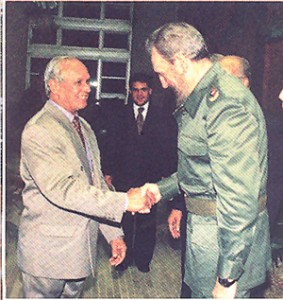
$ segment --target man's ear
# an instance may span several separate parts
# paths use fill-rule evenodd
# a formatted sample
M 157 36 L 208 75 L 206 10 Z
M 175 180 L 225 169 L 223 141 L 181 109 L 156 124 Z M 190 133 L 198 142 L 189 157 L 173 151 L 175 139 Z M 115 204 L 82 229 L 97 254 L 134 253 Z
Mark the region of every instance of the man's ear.
M 247 88 L 251 88 L 250 87 L 249 79 L 246 77 L 245 77 L 241 79 L 244 84 Z
M 151 96 L 152 92 L 152 88 L 149 88 L 149 93 Z
M 56 95 L 56 91 L 58 90 L 58 82 L 56 80 L 52 79 L 50 79 L 48 83 L 48 85 L 51 93 L 52 91 L 53 95 L 55 93 Z

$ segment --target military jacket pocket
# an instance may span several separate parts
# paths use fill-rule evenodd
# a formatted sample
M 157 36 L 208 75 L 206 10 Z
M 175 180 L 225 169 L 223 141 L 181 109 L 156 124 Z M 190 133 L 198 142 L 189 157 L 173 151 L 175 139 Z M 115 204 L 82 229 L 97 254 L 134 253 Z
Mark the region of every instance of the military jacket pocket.
M 186 141 L 180 141 L 179 148 L 178 178 L 181 183 L 182 189 L 189 194 L 209 194 L 214 193 L 213 189 L 211 173 L 211 169 L 209 164 L 210 160 L 208 153 L 208 147 L 205 141 L 189 138 L 187 136 Z
M 202 217 L 193 215 L 192 217 L 191 228 L 191 241 L 194 246 L 195 247 L 206 248 L 216 250 L 218 250 L 218 227 L 214 218 L 210 217 Z M 198 220 L 202 220 L 199 223 Z
M 193 288 L 202 292 L 203 295 L 209 295 L 211 292 L 211 299 L 212 297 L 212 291 L 215 284 L 217 271 L 217 267 L 219 255 L 218 240 L 218 232 L 216 220 L 211 217 L 205 217 L 188 214 L 187 237 L 186 266 L 184 280 L 187 284 L 190 283 Z

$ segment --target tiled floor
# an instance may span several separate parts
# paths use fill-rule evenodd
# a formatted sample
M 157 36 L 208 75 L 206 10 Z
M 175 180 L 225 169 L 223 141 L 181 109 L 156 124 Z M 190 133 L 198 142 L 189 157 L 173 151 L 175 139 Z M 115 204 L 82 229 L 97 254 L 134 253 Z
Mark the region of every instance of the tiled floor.
M 110 255 L 109 247 L 101 237 L 99 241 L 97 267 L 97 273 L 96 278 L 91 277 L 87 278 L 82 297 L 85 298 L 179 298 L 181 278 L 180 261 L 181 251 L 178 249 L 173 249 L 168 241 L 168 233 L 165 225 L 160 225 L 158 229 L 157 242 L 153 260 L 151 264 L 151 269 L 150 273 L 141 273 L 134 266 L 130 267 L 124 272 L 118 272 L 110 266 L 108 259 Z M 7 257 L 6 258 L 6 273 L 4 285 L 4 298 L 22 298 L 22 289 L 20 273 L 15 262 L 15 241 L 10 238 L 6 246 Z M 278 268 L 273 269 L 270 275 L 270 284 L 265 293 L 265 298 L 283 298 L 283 264 Z M 16 229 L 9 228 L 10 234 L 16 233 Z
M 178 298 L 180 293 L 181 274 L 180 267 L 180 250 L 175 250 L 169 245 L 167 232 L 165 227 L 161 226 L 159 229 L 158 239 L 153 260 L 151 264 L 151 271 L 148 273 L 140 273 L 135 266 L 130 267 L 124 272 L 120 273 L 111 267 L 108 261 L 110 249 L 104 240 L 100 237 L 99 244 L 97 271 L 97 275 L 95 279 L 91 277 L 87 278 L 83 294 L 83 298 Z M 11 241 L 7 243 L 6 274 L 6 298 L 22 298 L 22 290 L 20 274 L 15 262 L 15 242 Z

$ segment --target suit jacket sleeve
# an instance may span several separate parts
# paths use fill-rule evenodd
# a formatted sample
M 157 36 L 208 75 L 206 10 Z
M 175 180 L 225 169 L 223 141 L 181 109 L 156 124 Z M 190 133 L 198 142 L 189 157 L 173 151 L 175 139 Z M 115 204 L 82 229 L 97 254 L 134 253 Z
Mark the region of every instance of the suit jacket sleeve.
M 104 237 L 108 243 L 119 238 L 123 238 L 124 237 L 124 233 L 122 229 L 120 227 L 114 226 L 108 224 L 102 223 L 100 223 L 99 228 Z
M 119 193 L 110 191 L 106 189 L 101 189 L 101 183 L 90 185 L 88 181 L 89 180 L 82 167 L 81 161 L 78 157 L 74 147 L 69 136 L 66 136 L 66 132 L 62 131 L 60 136 L 55 130 L 35 124 L 25 128 L 22 139 L 22 157 L 21 170 L 26 182 L 34 182 L 36 186 L 32 185 L 26 185 L 25 192 L 28 193 L 27 189 L 37 189 L 47 200 L 60 208 L 78 213 L 95 216 L 117 222 L 121 221 L 124 212 L 126 197 L 125 193 Z

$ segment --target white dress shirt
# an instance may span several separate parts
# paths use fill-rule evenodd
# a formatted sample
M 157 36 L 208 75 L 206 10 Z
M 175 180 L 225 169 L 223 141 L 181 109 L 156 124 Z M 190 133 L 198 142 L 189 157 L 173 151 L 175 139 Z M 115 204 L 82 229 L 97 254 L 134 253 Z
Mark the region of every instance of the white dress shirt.
M 149 100 L 148 102 L 141 106 L 139 106 L 134 103 L 133 106 L 135 119 L 137 118 L 138 114 L 138 109 L 142 107 L 143 108 L 144 108 L 143 112 L 142 113 L 144 120 L 145 121 L 147 115 L 149 104 Z

